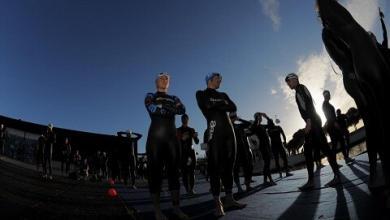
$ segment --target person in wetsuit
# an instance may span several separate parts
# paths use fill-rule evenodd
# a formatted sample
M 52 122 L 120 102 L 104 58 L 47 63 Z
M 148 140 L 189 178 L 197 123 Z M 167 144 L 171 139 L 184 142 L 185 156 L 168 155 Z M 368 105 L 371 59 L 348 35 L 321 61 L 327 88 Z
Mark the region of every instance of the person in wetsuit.
M 285 81 L 290 89 L 296 90 L 296 100 L 300 114 L 306 124 L 305 129 L 305 135 L 304 154 L 306 162 L 308 173 L 308 182 L 299 188 L 302 190 L 306 190 L 314 188 L 314 174 L 313 167 L 314 169 L 313 158 L 313 152 L 316 148 L 320 148 L 322 152 L 326 155 L 331 166 L 332 170 L 334 174 L 334 178 L 329 182 L 325 185 L 331 187 L 336 185 L 340 183 L 340 176 L 339 169 L 337 164 L 335 154 L 331 150 L 327 142 L 326 137 L 322 128 L 322 123 L 320 118 L 316 112 L 311 95 L 307 88 L 302 84 L 299 83 L 298 77 L 295 73 L 291 73 L 286 76 Z
M 327 131 L 330 137 L 332 146 L 332 149 L 335 155 L 337 152 L 338 144 L 340 144 L 341 151 L 344 157 L 346 163 L 350 164 L 354 160 L 350 158 L 347 151 L 347 147 L 345 142 L 340 128 L 338 123 L 337 122 L 336 118 L 335 109 L 332 104 L 329 103 L 331 97 L 330 92 L 327 90 L 323 91 L 324 101 L 322 107 L 324 114 L 327 120 L 325 124 L 326 131 Z
M 232 176 L 236 152 L 236 145 L 235 136 L 232 124 L 227 114 L 229 112 L 236 112 L 236 106 L 230 99 L 227 94 L 217 91 L 220 86 L 223 77 L 218 73 L 211 73 L 206 76 L 207 89 L 197 91 L 196 96 L 197 102 L 200 109 L 207 120 L 208 136 L 208 171 L 210 178 L 211 191 L 213 195 L 216 207 L 216 211 L 215 213 L 216 217 L 225 215 L 224 210 L 231 207 L 240 208 L 246 207 L 243 205 L 234 200 L 232 193 L 233 179 L 233 174 Z M 220 197 L 220 178 L 222 181 L 226 196 L 225 203 L 223 206 Z
M 151 119 L 151 124 L 149 128 L 146 146 L 146 151 L 148 162 L 148 176 L 149 190 L 151 194 L 155 212 L 155 216 L 157 220 L 166 219 L 160 208 L 160 193 L 163 175 L 162 175 L 164 165 L 167 171 L 169 190 L 171 192 L 173 208 L 173 213 L 181 219 L 188 219 L 188 216 L 183 213 L 179 207 L 180 201 L 180 195 L 179 170 L 180 150 L 175 123 L 175 115 L 181 115 L 185 113 L 185 108 L 178 97 L 167 94 L 169 86 L 170 78 L 167 73 L 159 73 L 156 79 L 157 93 L 147 93 L 145 100 L 145 106 Z
M 195 194 L 194 188 L 195 174 L 196 158 L 195 151 L 192 146 L 193 140 L 197 144 L 199 143 L 198 134 L 194 129 L 188 126 L 189 121 L 189 117 L 186 113 L 181 116 L 182 126 L 177 129 L 177 135 L 180 141 L 181 145 L 181 166 L 182 178 L 183 184 L 188 194 L 193 195 Z
M 5 148 L 4 150 L 5 146 L 6 133 L 6 129 L 3 123 L 2 125 L 1 123 L 0 128 L 0 149 L 1 147 L 0 151 L 1 149 L 0 153 L 3 155 L 5 155 Z
M 53 130 L 53 124 L 49 123 L 48 127 L 45 134 L 45 139 L 46 141 L 44 150 L 43 167 L 43 178 L 48 178 L 51 180 L 53 179 L 52 174 L 52 157 L 54 144 L 56 143 L 56 136 Z M 47 168 L 49 169 L 49 173 L 48 174 Z
M 38 139 L 38 142 L 36 148 L 36 168 L 38 172 L 39 170 L 39 166 L 41 165 L 43 169 L 43 162 L 44 154 L 45 142 L 46 142 L 44 134 L 41 134 Z
M 347 148 L 347 154 L 349 154 L 350 140 L 350 134 L 348 128 L 348 120 L 346 115 L 344 114 L 342 114 L 340 109 L 337 109 L 336 112 L 336 120 L 339 126 L 342 133 L 342 135 L 344 139 L 345 144 Z
M 237 150 L 236 159 L 234 167 L 234 181 L 238 189 L 239 193 L 243 192 L 240 182 L 239 177 L 240 168 L 243 168 L 244 177 L 245 181 L 246 191 L 250 191 L 252 188 L 250 185 L 252 177 L 253 165 L 253 155 L 249 145 L 248 138 L 248 132 L 246 132 L 252 124 L 245 120 L 241 119 L 237 116 L 236 112 L 230 112 L 229 115 L 234 127 L 234 132 L 236 136 Z
M 262 118 L 265 114 L 264 113 L 256 112 L 254 115 L 254 119 L 255 119 L 254 123 L 251 128 L 251 133 L 256 135 L 259 141 L 258 145 L 264 162 L 263 172 L 264 180 L 263 185 L 268 186 L 276 185 L 272 178 L 270 169 L 271 155 L 270 139 L 266 129 L 266 126 L 261 124 L 262 120 Z
M 71 147 L 72 149 L 70 142 L 68 138 L 65 138 L 64 144 L 63 144 L 61 152 L 61 172 L 63 176 L 64 168 L 65 166 L 65 171 L 66 175 L 68 174 L 70 169 L 71 155 Z
M 276 126 L 271 118 L 269 118 L 266 114 L 262 115 L 267 119 L 267 131 L 271 141 L 271 150 L 274 157 L 275 163 L 275 165 L 280 175 L 280 178 L 282 178 L 282 174 L 279 162 L 279 157 L 280 155 L 282 159 L 284 164 L 284 170 L 286 173 L 286 177 L 294 175 L 289 172 L 289 170 L 287 156 L 285 147 L 286 143 L 286 137 L 283 130 L 280 126 Z M 282 143 L 281 137 L 283 137 L 283 141 Z
M 133 189 L 137 189 L 136 184 L 135 186 L 136 172 L 136 166 L 137 168 L 136 162 L 137 156 L 136 158 L 135 147 L 135 142 L 142 137 L 142 135 L 134 133 L 130 130 L 126 130 L 128 131 L 121 131 L 117 132 L 117 135 L 119 139 L 119 145 L 121 154 L 120 156 L 122 173 L 122 178 L 124 178 L 124 182 L 127 187 L 128 183 L 128 179 L 130 178 L 130 187 Z

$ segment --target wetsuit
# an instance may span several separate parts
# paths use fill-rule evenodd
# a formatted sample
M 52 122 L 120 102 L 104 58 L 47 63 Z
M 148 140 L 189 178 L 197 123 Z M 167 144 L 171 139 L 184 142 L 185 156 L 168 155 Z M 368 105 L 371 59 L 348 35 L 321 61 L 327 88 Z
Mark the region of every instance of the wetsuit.
M 271 176 L 270 165 L 271 157 L 271 153 L 270 142 L 268 134 L 266 130 L 266 126 L 259 124 L 256 120 L 255 123 L 250 127 L 251 134 L 255 134 L 257 137 L 259 141 L 259 149 L 261 153 L 264 163 L 263 172 L 264 178 L 269 177 Z
M 162 170 L 165 165 L 167 171 L 169 188 L 170 191 L 179 190 L 180 186 L 179 179 L 179 170 L 180 150 L 178 140 L 176 134 L 175 119 L 175 115 L 181 115 L 185 113 L 185 107 L 177 97 L 161 92 L 154 93 L 148 93 L 145 99 L 145 105 L 151 119 L 151 124 L 148 132 L 148 136 L 146 146 L 146 152 L 148 160 L 148 175 L 149 189 L 152 194 L 155 194 L 160 192 L 162 180 Z
M 4 150 L 5 145 L 6 131 L 5 127 L 1 128 L 0 129 L 0 146 L 1 150 L 0 148 L 1 152 L 0 152 L 3 156 L 5 153 L 5 148 Z
M 143 136 L 139 134 L 131 133 L 137 136 L 135 139 L 130 137 L 128 132 L 117 132 L 117 133 L 119 140 L 119 145 L 121 153 L 121 157 L 120 161 L 121 161 L 122 176 L 124 179 L 125 186 L 126 185 L 128 184 L 128 180 L 130 177 L 131 185 L 135 186 L 136 171 L 136 167 L 135 142 Z
M 64 164 L 65 166 L 65 170 L 66 174 L 69 173 L 71 157 L 71 146 L 69 142 L 67 143 L 66 143 L 62 146 L 63 148 L 61 154 L 62 152 L 61 168 L 61 173 L 63 173 L 64 169 Z
M 243 167 L 243 171 L 245 180 L 245 184 L 248 186 L 250 184 L 252 176 L 253 166 L 253 157 L 252 152 L 250 148 L 247 136 L 249 136 L 248 135 L 245 130 L 249 128 L 251 124 L 242 120 L 241 119 L 241 123 L 233 123 L 234 130 L 236 137 L 237 146 L 237 150 L 236 161 L 234 167 L 234 181 L 236 185 L 240 185 L 239 176 L 240 167 Z
M 296 88 L 296 100 L 301 116 L 306 123 L 310 118 L 311 124 L 311 129 L 308 134 L 305 135 L 304 153 L 309 177 L 309 179 L 313 179 L 314 175 L 313 168 L 314 168 L 313 159 L 313 152 L 317 149 L 322 151 L 328 158 L 330 164 L 334 173 L 338 173 L 338 167 L 336 163 L 336 159 L 327 142 L 326 137 L 322 128 L 322 123 L 320 118 L 316 112 L 311 95 L 307 88 L 302 84 L 298 84 Z
M 194 186 L 194 174 L 196 163 L 196 158 L 194 149 L 192 147 L 192 141 L 193 139 L 196 144 L 200 143 L 198 138 L 194 136 L 195 132 L 196 131 L 192 128 L 187 126 L 182 126 L 177 129 L 178 137 L 180 141 L 181 145 L 181 167 L 183 184 L 187 192 L 191 192 Z M 183 140 L 182 137 L 187 135 L 187 139 Z
M 36 159 L 36 164 L 37 170 L 39 169 L 39 165 L 41 165 L 43 169 L 44 147 L 45 149 L 45 138 L 42 134 L 38 139 Z
M 51 177 L 52 173 L 52 161 L 53 147 L 56 141 L 56 136 L 53 130 L 48 129 L 46 132 L 45 137 L 46 143 L 45 143 L 43 163 L 43 171 L 44 175 L 47 175 L 47 168 L 49 168 L 49 174 Z
M 340 128 L 336 126 L 337 122 L 336 119 L 335 108 L 328 102 L 330 101 L 324 101 L 322 107 L 324 113 L 327 120 L 327 128 L 326 128 L 331 140 L 332 148 L 333 152 L 337 155 L 337 148 L 339 143 L 340 143 L 340 147 L 342 152 L 345 159 L 349 158 L 347 151 L 347 147 L 345 146 L 345 142 L 342 134 Z
M 288 167 L 288 163 L 286 151 L 283 144 L 284 141 L 284 143 L 286 142 L 286 138 L 283 129 L 279 126 L 275 126 L 269 119 L 267 129 L 271 142 L 271 148 L 274 158 L 275 162 L 275 166 L 280 174 L 281 172 L 279 161 L 279 155 L 280 155 L 282 159 L 284 164 L 284 168 L 285 172 L 289 171 Z M 281 134 L 283 136 L 283 143 L 281 139 L 281 138 Z
M 347 153 L 349 152 L 350 138 L 350 136 L 347 124 L 347 118 L 345 114 L 341 114 L 336 116 L 336 120 L 339 125 L 341 131 L 347 148 Z
M 207 88 L 206 90 L 196 92 L 197 103 L 207 121 L 208 133 L 208 171 L 210 178 L 210 183 L 213 196 L 219 196 L 220 192 L 220 178 L 225 189 L 226 194 L 232 194 L 233 178 L 233 167 L 235 159 L 236 147 L 235 135 L 231 121 L 226 112 L 236 112 L 236 106 L 225 93 L 219 92 L 214 89 Z

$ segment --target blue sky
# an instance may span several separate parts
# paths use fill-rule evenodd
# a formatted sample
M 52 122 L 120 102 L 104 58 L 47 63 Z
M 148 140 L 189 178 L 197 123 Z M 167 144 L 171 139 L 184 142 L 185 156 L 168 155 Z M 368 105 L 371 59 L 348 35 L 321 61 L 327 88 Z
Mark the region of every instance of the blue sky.
M 185 105 L 191 118 L 190 125 L 202 134 L 207 125 L 196 103 L 195 91 L 205 88 L 204 76 L 211 71 L 221 72 L 223 76 L 221 91 L 225 91 L 238 106 L 238 115 L 250 120 L 254 112 L 261 111 L 280 118 L 288 136 L 304 126 L 292 97 L 294 93 L 288 90 L 282 80 L 287 72 L 297 72 L 313 92 L 318 104 L 322 104 L 322 98 L 318 96 L 325 87 L 335 94 L 334 104 L 344 111 L 354 104 L 342 89 L 341 78 L 330 71 L 330 61 L 323 49 L 321 38 L 321 28 L 314 9 L 314 0 L 285 1 L 269 0 L 124 0 L 113 1 L 93 0 L 42 0 L 38 1 L 18 0 L 9 1 L 0 0 L 0 114 L 11 117 L 42 124 L 53 123 L 58 127 L 113 135 L 119 130 L 131 129 L 144 135 L 140 142 L 140 151 L 143 152 L 150 120 L 143 103 L 146 93 L 155 91 L 154 79 L 158 72 L 166 71 L 171 74 L 170 94 L 177 95 Z M 381 6 L 386 15 L 386 0 L 345 0 L 344 3 L 363 26 L 377 34 L 378 39 L 382 39 L 376 7 Z M 176 123 L 180 127 L 180 121 L 177 117 Z M 385 21 L 390 24 L 387 16 Z

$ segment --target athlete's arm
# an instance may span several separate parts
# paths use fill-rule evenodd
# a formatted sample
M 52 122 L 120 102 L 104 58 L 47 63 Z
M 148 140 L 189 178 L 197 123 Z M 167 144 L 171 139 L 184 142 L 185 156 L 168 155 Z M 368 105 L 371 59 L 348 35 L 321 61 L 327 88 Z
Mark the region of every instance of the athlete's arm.
M 179 114 L 184 114 L 185 112 L 185 108 L 184 106 L 177 97 L 173 97 L 175 98 L 175 104 L 174 106 L 165 104 L 157 103 L 155 97 L 153 93 L 148 93 L 145 99 L 145 108 L 146 106 L 148 112 L 153 115 L 162 115 L 160 116 Z
M 163 104 L 162 107 L 172 114 L 174 114 L 181 115 L 185 113 L 185 107 L 182 103 L 178 97 L 174 96 L 173 97 L 174 101 L 175 101 L 173 105 Z

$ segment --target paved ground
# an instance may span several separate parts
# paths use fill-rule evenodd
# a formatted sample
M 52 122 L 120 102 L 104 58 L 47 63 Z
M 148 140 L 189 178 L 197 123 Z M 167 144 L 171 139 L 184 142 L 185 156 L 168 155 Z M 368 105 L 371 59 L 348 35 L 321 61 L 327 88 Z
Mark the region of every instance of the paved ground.
M 356 157 L 356 163 L 349 166 L 345 164 L 340 160 L 343 183 L 339 188 L 327 188 L 323 186 L 332 178 L 331 168 L 327 166 L 316 172 L 316 189 L 306 192 L 301 192 L 296 189 L 307 181 L 307 174 L 305 169 L 293 171 L 294 176 L 286 178 L 279 178 L 277 174 L 273 177 L 277 182 L 277 186 L 267 187 L 262 186 L 262 176 L 253 177 L 255 189 L 249 192 L 235 195 L 238 200 L 249 205 L 244 209 L 228 211 L 223 219 L 390 219 L 388 213 L 384 209 L 384 201 L 381 193 L 369 190 L 367 186 L 368 176 L 368 162 L 367 154 L 363 154 Z M 100 217 L 104 218 L 145 219 L 153 219 L 152 207 L 147 188 L 140 188 L 136 190 L 131 190 L 121 184 L 116 184 L 115 186 L 120 196 L 116 198 L 110 198 L 106 196 L 106 192 L 109 187 L 108 183 L 94 183 L 70 180 L 57 175 L 52 182 L 44 181 L 38 177 L 38 173 L 33 170 L 33 166 L 25 165 L 21 163 L 16 164 L 9 160 L 3 158 L 0 163 L 0 215 L 19 217 L 19 219 L 52 218 L 52 219 L 65 218 L 71 219 L 78 218 L 82 219 Z M 181 201 L 183 209 L 192 219 L 213 219 L 213 205 L 212 198 L 209 192 L 209 184 L 204 178 L 198 177 L 195 188 L 198 195 L 191 197 L 183 193 Z M 170 197 L 166 189 L 166 183 L 164 183 L 161 201 L 163 210 L 172 219 L 176 219 L 170 213 Z M 134 210 L 139 210 L 137 215 Z

